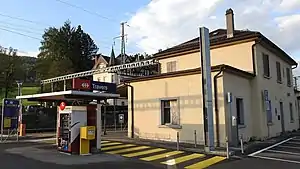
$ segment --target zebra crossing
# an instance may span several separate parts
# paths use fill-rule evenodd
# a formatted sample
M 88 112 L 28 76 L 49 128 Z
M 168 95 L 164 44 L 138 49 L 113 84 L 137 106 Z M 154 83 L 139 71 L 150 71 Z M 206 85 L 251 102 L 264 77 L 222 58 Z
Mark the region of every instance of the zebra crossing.
M 162 148 L 149 146 L 139 145 L 129 143 L 125 143 L 112 141 L 101 141 L 101 151 L 105 153 L 111 154 L 118 155 L 129 158 L 133 158 L 147 162 L 156 163 L 160 165 L 169 166 L 175 166 L 179 169 L 202 169 L 216 164 L 225 160 L 225 157 L 209 155 L 202 154 L 198 153 L 194 153 L 182 151 L 178 151 Z

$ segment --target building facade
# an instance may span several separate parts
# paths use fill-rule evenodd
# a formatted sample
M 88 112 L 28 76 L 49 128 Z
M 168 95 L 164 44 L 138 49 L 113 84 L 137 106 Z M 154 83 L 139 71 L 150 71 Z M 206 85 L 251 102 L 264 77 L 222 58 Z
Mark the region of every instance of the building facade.
M 210 33 L 210 46 L 213 94 L 214 138 L 217 146 L 225 146 L 227 136 L 231 145 L 237 145 L 240 136 L 246 141 L 270 138 L 285 132 L 299 129 L 299 111 L 295 91 L 293 86 L 292 69 L 298 65 L 290 56 L 259 32 L 247 30 L 235 30 L 233 12 L 230 8 L 226 13 L 226 29 L 218 29 Z M 134 103 L 130 102 L 130 95 L 128 95 L 128 126 L 133 125 L 135 137 L 160 140 L 176 141 L 178 131 L 180 138 L 180 142 L 194 143 L 196 137 L 199 144 L 203 144 L 205 140 L 202 105 L 202 87 L 200 66 L 199 37 L 155 54 L 154 58 L 158 60 L 160 67 L 160 74 L 152 76 L 131 79 L 127 82 L 134 87 Z M 134 117 L 131 116 L 131 104 L 134 104 Z M 127 134 L 132 134 L 130 126 Z M 129 87 L 128 93 L 132 92 Z

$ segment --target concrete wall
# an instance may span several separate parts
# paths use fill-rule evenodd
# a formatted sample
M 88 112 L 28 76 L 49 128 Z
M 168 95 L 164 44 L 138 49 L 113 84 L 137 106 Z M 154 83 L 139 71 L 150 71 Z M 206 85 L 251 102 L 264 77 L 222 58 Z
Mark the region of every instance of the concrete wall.
M 196 74 L 192 75 L 189 75 L 144 81 L 131 83 L 134 88 L 134 122 L 135 136 L 148 139 L 152 139 L 176 141 L 176 132 L 179 132 L 181 142 L 194 143 L 194 129 L 197 133 L 197 141 L 200 145 L 204 143 L 203 124 L 201 83 L 201 74 Z M 164 99 L 165 98 L 178 98 L 179 102 L 180 126 L 169 127 L 161 125 L 160 121 L 161 107 L 160 99 Z M 225 145 L 225 120 L 223 82 L 223 77 L 219 77 L 217 83 L 218 88 L 219 120 L 219 135 L 220 141 L 223 146 Z M 131 98 L 129 93 L 128 117 L 128 126 L 131 126 Z M 132 128 L 128 127 L 128 135 L 130 136 Z M 216 125 L 215 128 L 215 139 L 217 138 L 216 131 Z M 212 79 L 215 74 L 217 72 L 212 72 Z M 233 83 L 233 81 L 228 80 L 227 83 Z M 131 92 L 130 87 L 128 93 Z M 232 84 L 227 86 L 233 86 Z
M 253 126 L 253 130 L 256 135 L 261 138 L 272 137 L 280 134 L 282 130 L 281 125 L 281 117 L 278 121 L 278 116 L 280 115 L 280 111 L 279 102 L 282 101 L 284 108 L 284 123 L 286 131 L 291 131 L 295 129 L 299 128 L 299 118 L 297 114 L 298 110 L 296 99 L 296 97 L 293 86 L 287 86 L 286 68 L 288 67 L 292 70 L 290 65 L 281 59 L 275 54 L 260 45 L 256 45 L 255 54 L 256 66 L 257 72 L 257 76 L 252 83 L 255 88 L 255 93 L 257 96 L 253 98 L 254 107 L 253 114 L 253 119 L 257 120 L 257 124 Z M 264 105 L 262 99 L 262 94 L 263 90 L 269 90 L 269 99 L 271 100 L 272 112 L 272 123 L 267 124 L 267 117 Z M 270 77 L 268 78 L 264 77 L 263 72 L 263 59 L 262 54 L 264 53 L 269 55 L 270 73 Z M 277 83 L 276 61 L 279 61 L 281 65 L 282 83 Z M 290 120 L 290 116 L 289 103 L 293 103 L 293 112 L 294 120 L 292 123 Z M 275 109 L 277 110 L 277 115 L 275 110 Z
M 225 96 L 228 92 L 232 93 L 232 97 L 231 110 L 230 109 L 230 103 L 225 102 L 225 109 L 227 116 L 228 120 L 229 122 L 229 118 L 231 118 L 230 114 L 236 116 L 237 116 L 236 99 L 237 98 L 241 98 L 243 99 L 244 107 L 244 125 L 238 125 L 238 137 L 242 136 L 244 141 L 248 141 L 253 135 L 252 129 L 255 124 L 255 122 L 252 118 L 252 91 L 251 80 L 237 76 L 224 72 L 224 92 Z M 229 131 L 229 136 L 231 132 L 235 132 L 233 131 Z M 230 121 L 228 124 L 231 125 Z M 229 142 L 230 140 L 231 142 L 230 137 L 229 137 Z
M 249 42 L 233 45 L 228 46 L 220 48 L 211 49 L 211 65 L 213 66 L 215 65 L 226 64 L 245 71 L 252 72 L 253 72 L 252 55 L 252 45 L 254 44 L 254 40 L 253 42 Z M 162 59 L 158 59 L 161 64 L 161 73 L 166 73 L 167 71 L 167 63 L 171 61 L 177 61 L 176 69 L 177 71 L 196 68 L 200 67 L 201 63 L 200 62 L 200 53 L 198 52 L 193 52 L 195 53 L 186 54 L 174 57 Z

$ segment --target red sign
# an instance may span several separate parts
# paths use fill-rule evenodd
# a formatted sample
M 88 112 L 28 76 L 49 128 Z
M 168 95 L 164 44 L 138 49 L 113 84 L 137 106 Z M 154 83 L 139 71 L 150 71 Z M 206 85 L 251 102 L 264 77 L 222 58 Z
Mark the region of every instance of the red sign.
M 60 107 L 61 110 L 64 110 L 66 106 L 66 103 L 65 102 L 61 102 L 59 107 Z
M 73 79 L 73 89 L 82 90 L 90 90 L 91 88 L 91 82 L 90 80 L 80 79 L 76 78 L 78 79 Z

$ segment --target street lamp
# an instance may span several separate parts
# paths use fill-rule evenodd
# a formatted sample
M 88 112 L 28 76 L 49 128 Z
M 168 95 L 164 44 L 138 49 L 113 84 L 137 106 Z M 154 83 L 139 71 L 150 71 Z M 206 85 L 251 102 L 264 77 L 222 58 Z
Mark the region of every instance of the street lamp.
M 18 139 L 19 133 L 20 135 L 22 134 L 18 132 L 20 131 L 20 124 L 22 128 L 23 124 L 22 126 L 22 103 L 20 98 L 19 100 L 20 107 L 19 112 L 18 124 L 17 135 L 17 141 Z M 21 89 L 23 82 L 19 80 L 16 81 L 16 82 L 18 86 L 18 96 L 21 96 L 22 94 Z
M 21 90 L 21 89 L 23 82 L 19 80 L 16 81 L 16 82 L 18 86 L 18 96 L 21 96 L 22 95 Z

